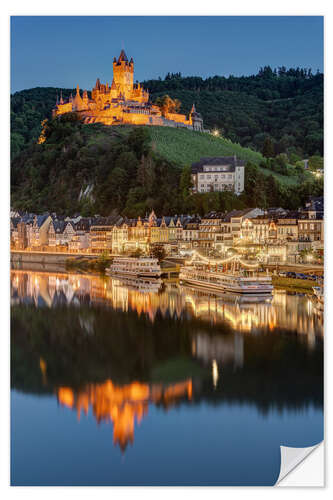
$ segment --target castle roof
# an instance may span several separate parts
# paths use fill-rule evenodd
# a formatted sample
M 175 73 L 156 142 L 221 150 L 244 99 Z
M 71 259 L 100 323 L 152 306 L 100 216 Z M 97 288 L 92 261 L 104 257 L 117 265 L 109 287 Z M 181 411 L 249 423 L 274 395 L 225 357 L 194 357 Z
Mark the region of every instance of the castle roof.
M 123 61 L 128 62 L 128 59 L 124 50 L 122 49 L 118 59 L 118 63 L 122 62 Z

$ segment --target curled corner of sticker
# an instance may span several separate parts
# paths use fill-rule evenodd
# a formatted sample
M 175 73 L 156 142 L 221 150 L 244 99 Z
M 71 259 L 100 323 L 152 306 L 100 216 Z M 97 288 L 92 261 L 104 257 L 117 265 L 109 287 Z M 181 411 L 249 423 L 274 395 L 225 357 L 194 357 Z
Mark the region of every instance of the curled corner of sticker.
M 281 458 L 280 472 L 279 476 L 275 485 L 277 485 L 294 469 L 310 454 L 322 443 L 319 443 L 313 446 L 302 448 L 296 448 L 292 447 L 280 446 Z

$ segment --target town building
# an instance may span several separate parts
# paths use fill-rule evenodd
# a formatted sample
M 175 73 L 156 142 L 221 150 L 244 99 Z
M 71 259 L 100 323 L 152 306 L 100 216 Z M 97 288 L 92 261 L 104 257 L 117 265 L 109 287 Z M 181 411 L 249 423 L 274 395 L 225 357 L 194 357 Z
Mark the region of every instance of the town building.
M 231 157 L 201 158 L 199 162 L 193 163 L 191 170 L 193 189 L 193 193 L 202 193 L 216 191 L 222 192 L 225 191 L 233 192 L 238 195 L 244 191 L 245 161 L 237 159 L 236 155 Z
M 78 85 L 75 96 L 70 95 L 69 99 L 65 101 L 61 93 L 52 112 L 52 116 L 56 117 L 71 112 L 76 112 L 81 116 L 85 124 L 102 123 L 106 125 L 119 125 L 123 124 L 182 127 L 197 131 L 203 131 L 203 122 L 202 118 L 193 105 L 188 118 L 183 114 L 167 112 L 163 114 L 160 108 L 150 102 L 149 92 L 138 83 L 133 84 L 134 74 L 134 58 L 128 59 L 123 49 L 118 58 L 113 60 L 113 79 L 111 84 L 102 84 L 98 78 L 89 98 L 87 90 L 84 90 L 82 96 Z
M 52 218 L 48 213 L 43 215 L 38 215 L 34 216 L 32 225 L 28 226 L 27 232 L 28 242 L 28 246 L 38 248 L 40 248 L 44 246 L 48 246 L 48 233 L 49 227 L 52 222 Z

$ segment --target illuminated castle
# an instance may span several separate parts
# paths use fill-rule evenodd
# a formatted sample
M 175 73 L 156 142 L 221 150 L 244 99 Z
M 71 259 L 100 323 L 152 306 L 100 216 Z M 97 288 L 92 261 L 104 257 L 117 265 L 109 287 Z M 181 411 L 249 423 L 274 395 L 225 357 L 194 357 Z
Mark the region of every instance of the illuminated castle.
M 182 114 L 165 112 L 163 116 L 160 108 L 149 101 L 149 92 L 141 87 L 140 83 L 133 84 L 134 66 L 133 57 L 129 62 L 124 50 L 122 50 L 118 59 L 114 58 L 113 63 L 113 77 L 112 84 L 102 84 L 98 78 L 89 98 L 86 89 L 81 96 L 79 86 L 77 86 L 75 98 L 71 94 L 67 102 L 63 100 L 62 93 L 52 113 L 53 117 L 70 112 L 76 112 L 80 114 L 86 124 L 101 123 L 108 125 L 130 124 L 135 125 L 153 125 L 179 127 L 183 127 L 199 131 L 203 131 L 203 121 L 200 114 L 196 112 L 194 104 L 188 118 Z

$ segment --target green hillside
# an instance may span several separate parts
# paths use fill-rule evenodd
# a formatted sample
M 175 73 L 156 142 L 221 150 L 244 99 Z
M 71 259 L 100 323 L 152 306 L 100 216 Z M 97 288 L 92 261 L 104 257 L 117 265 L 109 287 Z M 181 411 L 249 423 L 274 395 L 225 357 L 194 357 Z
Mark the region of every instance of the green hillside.
M 84 126 L 75 113 L 69 113 L 60 118 L 48 122 L 45 131 L 46 141 L 42 144 L 32 144 L 13 158 L 11 168 L 11 204 L 13 208 L 37 212 L 54 211 L 61 213 L 79 212 L 84 215 L 106 215 L 117 212 L 130 217 L 144 216 L 152 207 L 157 214 L 184 213 L 205 213 L 210 210 L 230 210 L 236 208 L 278 206 L 296 208 L 302 205 L 310 194 L 322 194 L 322 183 L 309 174 L 305 174 L 303 169 L 286 165 L 284 155 L 264 161 L 261 155 L 227 140 L 187 130 L 163 127 L 108 127 L 100 124 Z M 238 197 L 232 193 L 217 193 L 191 194 L 190 164 L 204 156 L 229 155 L 236 155 L 247 161 L 245 172 L 245 192 Z
M 259 170 L 263 175 L 268 176 L 273 175 L 275 179 L 284 185 L 295 185 L 299 182 L 299 178 L 294 167 L 290 166 L 287 169 L 289 175 L 282 175 L 268 168 L 263 167 L 266 161 L 262 154 L 240 145 L 222 137 L 216 137 L 211 134 L 207 133 L 194 132 L 184 128 L 158 127 L 149 127 L 148 131 L 150 138 L 150 143 L 153 151 L 168 161 L 180 167 L 188 166 L 204 157 L 229 156 L 235 155 L 240 159 L 257 165 Z M 118 127 L 119 133 L 125 136 L 130 133 L 133 127 Z M 310 179 L 310 174 L 304 172 L 305 179 Z
M 227 156 L 231 156 L 235 155 L 243 160 L 259 164 L 263 159 L 261 154 L 252 150 L 233 143 L 228 139 L 216 137 L 210 134 L 190 131 L 182 128 L 175 129 L 168 127 L 151 127 L 149 131 L 150 133 L 153 149 L 167 159 L 183 166 L 187 165 L 199 160 L 202 157 Z

